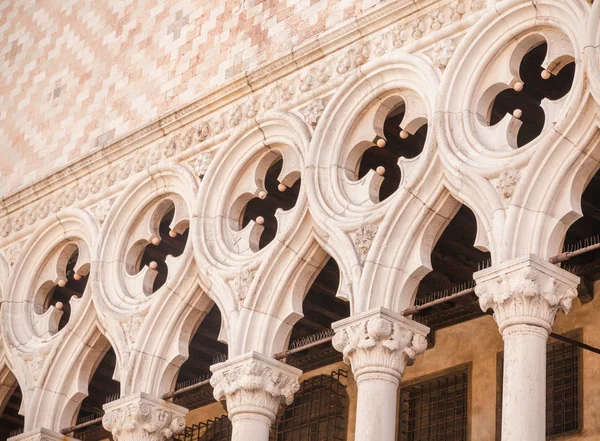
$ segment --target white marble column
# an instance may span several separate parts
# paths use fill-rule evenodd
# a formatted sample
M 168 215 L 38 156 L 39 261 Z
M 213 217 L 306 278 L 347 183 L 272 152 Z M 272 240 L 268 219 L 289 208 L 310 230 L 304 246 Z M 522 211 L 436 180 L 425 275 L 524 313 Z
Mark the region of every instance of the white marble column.
M 78 441 L 75 439 L 47 429 L 42 428 L 28 432 L 9 438 L 8 437 L 8 441 Z
M 504 340 L 503 402 L 502 413 L 502 441 L 544 441 L 546 436 L 546 346 L 556 313 L 560 309 L 566 313 L 570 309 L 572 301 L 577 295 L 578 277 L 535 256 L 528 256 L 523 258 L 515 259 L 475 273 L 474 277 L 477 283 L 476 292 L 483 310 L 493 309 L 495 319 Z
M 103 427 L 111 433 L 115 441 L 161 441 L 170 440 L 172 436 L 182 433 L 186 425 L 185 419 L 188 409 L 182 407 L 175 404 L 144 393 L 137 393 L 106 404 L 103 407 L 105 414 L 102 421 Z
M 219 401 L 225 401 L 229 417 L 232 423 L 232 441 L 268 441 L 270 427 L 275 421 L 280 407 L 284 404 L 290 404 L 299 387 L 298 379 L 302 371 L 256 352 L 251 352 L 211 367 L 213 374 L 211 381 L 214 391 L 214 397 Z
M 397 433 L 396 427 L 397 415 L 397 393 L 399 384 L 407 362 L 426 349 L 427 345 L 426 338 L 430 328 L 383 308 L 373 310 L 332 324 L 335 334 L 332 345 L 343 354 L 345 362 L 351 365 L 358 387 L 356 418 L 355 439 L 362 441 L 395 441 Z

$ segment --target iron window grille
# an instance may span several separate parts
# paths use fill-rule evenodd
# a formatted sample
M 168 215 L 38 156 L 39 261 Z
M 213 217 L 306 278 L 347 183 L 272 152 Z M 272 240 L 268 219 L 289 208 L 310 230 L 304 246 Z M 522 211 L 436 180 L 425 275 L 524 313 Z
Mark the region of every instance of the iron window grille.
M 468 368 L 460 368 L 460 370 L 409 386 L 402 387 L 400 391 L 400 406 L 399 441 L 466 441 L 468 436 L 468 387 L 469 377 Z
M 580 373 L 581 365 L 581 350 L 574 345 L 561 341 L 547 344 L 546 379 L 546 434 L 548 438 L 577 431 L 582 428 L 581 412 L 581 377 Z M 498 404 L 497 439 L 501 437 L 502 402 L 503 356 L 499 356 L 499 375 Z M 579 339 L 582 333 L 578 333 Z
M 217 418 L 189 426 L 186 427 L 183 433 L 173 438 L 176 441 L 230 441 L 232 436 L 232 428 L 230 420 L 226 415 Z
M 341 369 L 328 375 L 319 375 L 306 380 L 302 384 L 299 391 L 295 394 L 294 401 L 281 412 L 275 425 L 276 430 L 271 439 L 277 441 L 346 441 L 346 434 L 348 407 L 348 397 L 346 391 L 345 381 L 348 375 L 346 371 Z

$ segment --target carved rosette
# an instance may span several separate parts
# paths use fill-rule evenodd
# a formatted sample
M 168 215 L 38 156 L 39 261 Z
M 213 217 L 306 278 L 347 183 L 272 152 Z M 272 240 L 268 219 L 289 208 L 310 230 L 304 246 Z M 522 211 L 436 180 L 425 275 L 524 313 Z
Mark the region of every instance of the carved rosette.
M 430 328 L 392 312 L 384 308 L 379 308 L 332 324 L 335 334 L 332 342 L 335 349 L 343 353 L 344 361 L 352 366 L 353 372 L 359 383 L 362 375 L 371 374 L 377 376 L 392 376 L 396 382 L 400 380 L 408 363 L 427 348 L 426 336 Z
M 255 352 L 250 352 L 226 362 L 217 364 L 211 367 L 212 372 L 211 383 L 214 389 L 214 398 L 219 401 L 226 401 L 229 417 L 233 421 L 237 415 L 250 414 L 258 415 L 269 418 L 272 424 L 275 420 L 278 410 L 284 404 L 290 404 L 299 388 L 298 378 L 302 372 L 288 365 Z
M 186 426 L 185 419 L 188 410 L 182 407 L 144 393 L 138 393 L 103 405 L 105 413 L 102 421 L 103 427 L 111 433 L 115 441 L 165 441 L 182 432 Z
M 527 324 L 541 327 L 550 332 L 556 314 L 559 309 L 567 313 L 571 307 L 573 299 L 577 297 L 577 288 L 580 278 L 535 256 L 531 255 L 526 257 L 512 260 L 490 268 L 485 269 L 474 274 L 477 284 L 475 291 L 479 298 L 480 305 L 483 311 L 494 309 L 494 317 L 500 328 L 500 333 L 509 326 L 519 324 Z

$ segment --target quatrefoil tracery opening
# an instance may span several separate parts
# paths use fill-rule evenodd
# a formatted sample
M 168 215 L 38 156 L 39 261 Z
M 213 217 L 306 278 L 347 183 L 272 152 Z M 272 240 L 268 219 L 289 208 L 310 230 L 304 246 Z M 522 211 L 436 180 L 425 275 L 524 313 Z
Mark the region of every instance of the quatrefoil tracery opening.
M 89 262 L 80 262 L 80 249 L 75 243 L 69 243 L 59 252 L 51 278 L 42 283 L 38 291 L 34 305 L 35 312 L 40 316 L 45 315 L 52 308 L 51 314 L 56 316 L 48 321 L 48 331 L 53 334 L 63 329 L 70 320 L 73 305 L 72 299 L 82 297 L 87 285 L 90 268 Z
M 249 237 L 251 251 L 257 251 L 262 249 L 272 242 L 276 236 L 279 226 L 278 213 L 286 212 L 290 210 L 296 205 L 301 185 L 301 177 L 298 171 L 284 172 L 284 158 L 276 152 L 270 152 L 260 161 L 256 171 L 256 186 L 258 190 L 256 194 L 246 194 L 238 199 L 232 209 L 232 218 L 235 222 L 232 226 L 235 231 L 242 231 L 253 221 L 252 230 Z M 238 216 L 234 213 L 240 209 Z
M 428 126 L 426 117 L 407 114 L 407 105 L 404 101 L 400 101 L 384 114 L 379 111 L 375 116 L 375 132 L 382 132 L 369 141 L 363 141 L 357 144 L 349 156 L 349 160 L 359 157 L 355 167 L 350 167 L 354 172 L 354 176 L 348 176 L 352 181 L 359 181 L 365 178 L 370 171 L 374 172 L 370 184 L 372 202 L 379 202 L 389 198 L 401 186 L 403 179 L 403 170 L 402 163 L 417 158 L 422 152 L 426 141 Z M 387 109 L 386 102 L 381 109 Z M 381 118 L 384 121 L 376 121 Z
M 487 106 L 486 102 L 491 95 L 492 99 L 486 113 L 485 124 L 492 127 L 497 125 L 509 115 L 508 130 L 507 136 L 509 144 L 516 148 L 522 147 L 535 139 L 542 133 L 548 117 L 545 102 L 555 102 L 566 96 L 572 87 L 575 73 L 575 64 L 571 57 L 567 55 L 561 56 L 549 63 L 548 70 L 543 66 L 548 54 L 548 44 L 542 36 L 533 35 L 523 41 L 513 57 L 517 56 L 521 52 L 525 53 L 518 62 L 518 71 L 511 85 L 503 84 L 497 84 L 491 87 L 484 95 L 482 99 L 482 106 Z M 527 50 L 523 50 L 523 44 L 528 46 Z
M 172 225 L 175 218 L 175 207 L 172 201 L 167 199 L 158 204 L 149 220 L 150 237 L 138 240 L 131 248 L 128 254 L 126 268 L 128 274 L 132 276 L 139 274 L 146 266 L 148 269 L 143 284 L 144 294 L 149 295 L 155 292 L 165 284 L 169 273 L 168 259 L 178 257 L 184 252 L 188 237 L 188 221 L 181 221 L 174 226 Z

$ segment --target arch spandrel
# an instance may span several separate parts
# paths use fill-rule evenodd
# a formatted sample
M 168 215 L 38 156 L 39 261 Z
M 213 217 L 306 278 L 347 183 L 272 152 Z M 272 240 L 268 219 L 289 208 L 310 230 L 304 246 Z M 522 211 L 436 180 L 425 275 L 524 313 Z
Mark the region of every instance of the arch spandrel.
M 472 209 L 488 237 L 478 242 L 486 243 L 494 262 L 530 254 L 548 257 L 559 252 L 566 229 L 578 216 L 577 204 L 573 204 L 581 195 L 568 194 L 580 169 L 595 156 L 593 143 L 588 142 L 596 127 L 595 105 L 589 92 L 584 60 L 585 32 L 581 26 L 590 12 L 590 5 L 583 1 L 557 2 L 549 0 L 537 2 L 505 1 L 486 14 L 462 39 L 445 72 L 436 104 L 436 131 L 450 191 Z M 524 93 L 536 89 L 542 119 L 536 116 L 540 132 L 531 129 L 533 108 L 526 116 L 518 107 L 495 122 L 501 93 L 511 93 L 516 101 Z M 565 93 L 552 96 L 540 92 L 539 85 L 528 83 L 530 73 L 542 83 L 562 81 L 559 88 L 565 88 Z M 529 64 L 537 52 L 543 55 L 538 65 Z M 531 132 L 529 137 L 516 144 L 524 129 Z M 569 68 L 573 71 L 572 79 L 566 79 Z
M 193 326 L 205 316 L 213 303 L 199 287 L 197 267 L 193 257 L 191 240 L 185 238 L 190 226 L 192 207 L 199 188 L 196 179 L 186 167 L 168 162 L 151 167 L 146 173 L 142 173 L 126 187 L 115 201 L 103 224 L 97 249 L 99 259 L 94 265 L 94 297 L 99 313 L 99 321 L 114 349 L 117 359 L 117 377 L 121 384 L 122 396 L 137 392 L 150 393 L 159 396 L 173 389 L 180 365 L 187 359 L 188 337 L 186 327 Z M 167 235 L 174 240 L 179 237 L 183 250 L 174 250 L 179 243 L 167 242 L 163 262 L 149 261 L 161 255 L 155 249 L 168 240 Z M 147 254 L 150 247 L 155 247 L 153 253 Z
M 98 236 L 98 226 L 93 217 L 83 210 L 67 209 L 48 219 L 26 242 L 12 269 L 6 285 L 5 301 L 1 310 L 3 339 L 6 350 L 6 360 L 12 366 L 23 393 L 22 413 L 25 417 L 25 431 L 44 426 L 55 431 L 74 423 L 81 401 L 87 396 L 87 385 L 93 372 L 93 366 L 102 354 L 104 340 L 97 326 L 96 313 L 92 300 L 92 284 L 88 283 L 79 295 L 73 295 L 66 305 L 55 301 L 56 291 L 64 286 L 75 277 L 79 280 L 90 276 L 90 265 L 95 260 L 95 247 Z M 69 320 L 61 323 L 61 317 L 69 310 Z
M 438 236 L 458 205 L 444 188 L 442 165 L 438 158 L 434 131 L 422 129 L 433 125 L 435 99 L 440 79 L 440 72 L 423 58 L 415 55 L 397 54 L 364 65 L 342 85 L 331 99 L 317 126 L 311 145 L 307 173 L 310 179 L 309 194 L 310 209 L 319 228 L 325 250 L 338 262 L 342 276 L 340 294 L 350 299 L 352 315 L 381 305 L 397 311 L 411 305 L 419 280 L 430 270 L 429 255 Z M 365 156 L 375 148 L 395 149 L 390 168 L 396 159 L 401 178 L 396 178 L 397 188 L 384 193 L 380 191 L 389 169 L 373 168 L 363 176 Z M 397 126 L 399 130 L 392 139 L 391 128 Z M 421 141 L 420 150 L 415 148 L 417 138 Z M 414 138 L 413 144 L 401 144 Z
M 192 222 L 192 240 L 204 287 L 223 306 L 222 311 L 228 322 L 226 327 L 229 355 L 234 356 L 254 349 L 269 354 L 282 350 L 283 341 L 276 336 L 278 332 L 263 331 L 292 325 L 300 316 L 298 305 L 293 306 L 295 296 L 291 292 L 298 281 L 308 279 L 317 271 L 322 259 L 322 251 L 315 243 L 313 222 L 307 210 L 305 171 L 305 157 L 310 139 L 310 130 L 300 118 L 290 113 L 273 112 L 259 118 L 236 132 L 213 159 L 201 185 Z M 273 196 L 272 207 L 276 207 L 269 233 L 267 214 L 263 217 L 258 200 L 266 200 Z M 274 164 L 278 167 L 270 179 L 280 184 L 271 190 L 268 183 Z M 286 193 L 296 192 L 284 207 Z M 271 234 L 270 241 L 264 241 L 263 234 Z M 255 209 L 249 204 L 256 201 Z M 265 338 L 257 339 L 264 334 Z

